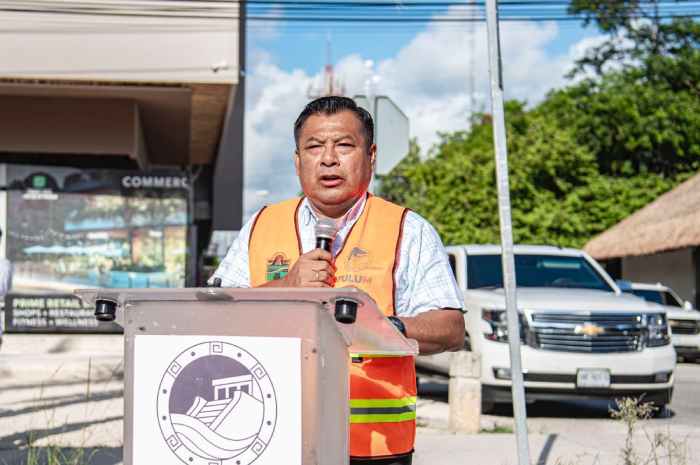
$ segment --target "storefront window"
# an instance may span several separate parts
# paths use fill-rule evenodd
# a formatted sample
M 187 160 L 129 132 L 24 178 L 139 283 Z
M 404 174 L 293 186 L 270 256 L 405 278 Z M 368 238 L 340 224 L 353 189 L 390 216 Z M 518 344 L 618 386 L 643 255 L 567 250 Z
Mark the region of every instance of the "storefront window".
M 5 297 L 4 313 L 5 331 L 13 332 L 120 332 L 121 328 L 114 323 L 96 322 L 93 310 L 72 293 L 76 288 L 159 288 L 184 286 L 186 270 L 189 181 L 187 177 L 178 172 L 132 172 L 113 170 L 83 170 L 59 167 L 40 167 L 24 165 L 0 165 L 6 177 L 4 246 L 6 258 L 12 263 L 13 273 L 10 291 Z
M 65 293 L 81 287 L 138 288 L 184 287 L 187 245 L 187 191 L 182 188 L 184 183 L 150 175 L 136 176 L 111 172 L 65 173 L 66 169 L 60 169 L 58 173 L 29 174 L 7 191 L 6 256 L 14 265 L 12 293 Z M 50 182 L 36 179 L 49 176 Z M 43 187 L 34 190 L 36 183 Z

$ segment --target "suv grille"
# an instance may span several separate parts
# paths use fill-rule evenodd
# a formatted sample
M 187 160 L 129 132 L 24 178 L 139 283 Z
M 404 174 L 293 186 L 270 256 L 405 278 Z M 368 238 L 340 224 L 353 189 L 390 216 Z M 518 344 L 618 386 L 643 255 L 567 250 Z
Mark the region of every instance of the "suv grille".
M 630 352 L 640 350 L 642 346 L 642 318 L 640 314 L 597 314 L 545 313 L 536 313 L 532 315 L 533 324 L 528 342 L 535 347 L 545 350 L 590 353 L 603 353 Z
M 682 320 L 672 319 L 668 321 L 670 326 L 673 334 L 686 335 L 693 335 L 700 334 L 700 322 L 692 320 Z

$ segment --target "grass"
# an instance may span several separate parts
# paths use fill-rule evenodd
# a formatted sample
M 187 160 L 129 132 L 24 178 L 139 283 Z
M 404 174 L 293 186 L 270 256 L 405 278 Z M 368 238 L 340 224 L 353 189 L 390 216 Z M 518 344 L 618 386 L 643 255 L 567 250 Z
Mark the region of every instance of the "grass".
M 22 465 L 88 465 L 96 452 L 93 448 L 89 453 L 88 449 L 80 447 L 76 448 L 65 448 L 55 445 L 51 445 L 44 447 L 37 447 L 32 442 L 28 442 L 26 459 Z
M 639 422 L 651 418 L 658 409 L 653 404 L 644 402 L 640 399 L 632 398 L 616 399 L 616 408 L 610 410 L 611 417 L 625 424 L 626 430 L 625 443 L 620 451 L 621 465 L 658 465 L 662 464 L 675 465 L 688 465 L 689 453 L 687 439 L 679 440 L 672 437 L 670 431 L 649 433 L 646 429 L 642 431 L 649 445 L 649 452 L 643 456 L 634 446 L 633 441 L 638 429 Z
M 38 440 L 33 433 L 27 435 L 25 448 L 18 465 L 89 465 L 100 449 L 95 447 L 85 447 L 89 439 L 89 432 L 85 428 L 82 432 L 81 445 L 75 447 L 46 443 L 38 444 Z M 85 418 L 89 417 L 91 412 L 92 388 L 92 360 L 88 359 L 86 384 L 84 393 L 85 407 Z M 44 401 L 44 391 L 46 383 L 51 381 L 61 368 L 59 366 L 46 381 L 41 384 L 38 397 L 35 402 L 41 405 Z M 45 419 L 45 424 L 49 426 L 56 424 L 56 410 L 50 410 Z M 114 371 L 108 381 L 114 379 L 117 371 Z M 11 465 L 5 463 L 2 465 Z
M 485 434 L 509 434 L 513 433 L 513 429 L 511 426 L 494 424 L 491 428 L 483 428 L 478 432 Z
M 639 427 L 640 423 L 653 417 L 658 409 L 653 404 L 645 402 L 641 398 L 628 398 L 615 399 L 615 407 L 610 409 L 610 414 L 612 418 L 624 424 L 626 432 L 624 442 L 621 446 L 619 453 L 620 465 L 690 465 L 687 438 L 680 440 L 672 437 L 670 431 L 650 433 L 647 429 Z M 585 464 L 600 465 L 600 457 L 594 455 L 592 463 L 587 456 L 585 463 L 583 457 L 578 457 L 573 460 L 559 458 L 554 465 L 580 465 Z M 641 432 L 647 441 L 648 451 L 641 453 L 634 443 L 635 438 Z

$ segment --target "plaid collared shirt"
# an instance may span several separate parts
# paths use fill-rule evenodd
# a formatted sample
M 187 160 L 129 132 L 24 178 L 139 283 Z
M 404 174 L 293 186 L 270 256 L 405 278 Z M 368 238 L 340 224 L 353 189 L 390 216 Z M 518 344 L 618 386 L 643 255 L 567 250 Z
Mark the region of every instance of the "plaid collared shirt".
M 463 296 L 455 281 L 444 247 L 435 229 L 426 220 L 410 210 L 405 217 L 398 264 L 394 277 L 396 286 L 395 305 L 397 316 L 413 316 L 426 311 L 443 308 L 464 309 Z M 215 278 L 220 278 L 224 287 L 250 287 L 250 280 L 248 246 L 252 226 L 259 212 L 257 212 L 243 227 L 216 271 L 209 280 L 210 285 Z M 298 211 L 298 223 L 303 254 L 315 249 L 315 233 L 314 228 L 318 218 L 306 197 Z M 337 220 L 338 233 L 333 243 L 333 254 L 337 255 L 348 235 L 350 230 L 361 214 L 366 203 L 366 196 L 363 196 L 343 217 Z

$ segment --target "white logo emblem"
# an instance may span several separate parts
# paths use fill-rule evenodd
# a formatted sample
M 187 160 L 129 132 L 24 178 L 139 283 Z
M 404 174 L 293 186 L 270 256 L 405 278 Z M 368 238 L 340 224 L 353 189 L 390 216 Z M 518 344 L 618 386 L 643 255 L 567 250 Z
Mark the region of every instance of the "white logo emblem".
M 253 355 L 240 347 L 225 342 L 213 341 L 195 345 L 182 352 L 173 360 L 163 376 L 158 390 L 157 409 L 159 426 L 166 443 L 182 462 L 189 465 L 247 465 L 252 463 L 264 452 L 274 433 L 277 411 L 276 396 L 274 387 L 265 369 Z

